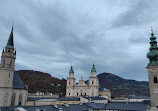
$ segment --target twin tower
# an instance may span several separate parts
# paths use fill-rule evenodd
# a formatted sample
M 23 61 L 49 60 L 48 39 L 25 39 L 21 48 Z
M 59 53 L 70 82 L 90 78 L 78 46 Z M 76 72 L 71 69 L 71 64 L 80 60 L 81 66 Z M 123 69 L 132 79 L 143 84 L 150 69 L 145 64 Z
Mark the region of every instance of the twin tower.
M 86 84 L 84 80 L 80 79 L 82 80 L 79 80 L 79 83 L 76 83 L 74 75 L 73 67 L 71 66 L 69 73 L 69 77 L 67 79 L 66 94 L 67 97 L 71 97 L 84 96 L 98 96 L 99 94 L 99 83 L 98 78 L 96 74 L 96 71 L 94 63 L 93 66 L 91 70 L 91 75 L 87 84 Z

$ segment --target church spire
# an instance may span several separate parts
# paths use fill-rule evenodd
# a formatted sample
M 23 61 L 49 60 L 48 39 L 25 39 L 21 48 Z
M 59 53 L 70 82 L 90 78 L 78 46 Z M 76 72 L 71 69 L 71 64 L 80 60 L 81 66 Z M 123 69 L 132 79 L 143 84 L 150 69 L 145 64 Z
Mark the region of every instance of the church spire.
M 7 43 L 6 48 L 10 48 L 14 49 L 14 45 L 13 36 L 13 27 L 12 25 L 12 29 Z
M 153 65 L 157 65 L 158 67 L 158 50 L 157 43 L 155 35 L 154 37 L 153 29 L 151 29 L 152 33 L 151 32 L 150 42 L 150 46 L 149 50 L 150 50 L 147 54 L 147 58 L 148 58 L 150 62 L 149 61 L 148 66 Z

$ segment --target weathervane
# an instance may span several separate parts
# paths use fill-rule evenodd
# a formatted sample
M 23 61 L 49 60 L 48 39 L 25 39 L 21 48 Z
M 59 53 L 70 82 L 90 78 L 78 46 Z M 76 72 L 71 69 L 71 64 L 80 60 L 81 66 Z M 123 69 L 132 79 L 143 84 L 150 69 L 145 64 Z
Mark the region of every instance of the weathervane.
M 151 31 L 153 34 L 153 29 L 151 25 Z

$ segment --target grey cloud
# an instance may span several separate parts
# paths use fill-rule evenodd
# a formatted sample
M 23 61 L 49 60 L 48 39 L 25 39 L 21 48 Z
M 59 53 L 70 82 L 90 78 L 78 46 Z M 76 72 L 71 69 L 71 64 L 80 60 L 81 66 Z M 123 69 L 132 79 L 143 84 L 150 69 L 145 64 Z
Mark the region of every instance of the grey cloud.
M 153 13 L 157 10 L 156 5 L 157 7 L 158 3 L 157 1 L 152 1 L 152 2 L 149 0 L 143 0 L 145 1 L 140 0 L 138 1 L 137 1 L 135 5 L 130 7 L 127 11 L 121 14 L 120 14 L 118 18 L 114 19 L 114 22 L 112 26 L 114 29 L 114 27 L 127 26 L 136 26 L 141 25 L 143 24 L 152 22 L 157 19 L 158 14 L 157 13 Z M 131 2 L 133 2 L 132 0 Z
M 16 0 L 16 3 L 10 0 L 8 1 L 4 1 L 9 4 L 9 7 L 1 7 L 1 9 L 6 10 L 6 12 L 0 11 L 0 24 L 4 27 L 0 31 L 2 35 L 2 46 L 6 44 L 10 31 L 11 27 L 10 20 L 10 15 L 14 15 L 13 17 L 15 20 L 14 31 L 14 35 L 15 45 L 17 52 L 16 69 L 29 69 L 42 71 L 50 73 L 54 76 L 60 78 L 65 78 L 68 76 L 68 72 L 70 68 L 71 62 L 74 67 L 75 75 L 79 80 L 82 75 L 86 79 L 88 79 L 93 61 L 96 65 L 97 71 L 98 73 L 105 72 L 110 72 L 118 75 L 122 77 L 133 79 L 137 79 L 136 75 L 141 80 L 147 80 L 147 78 L 141 78 L 142 74 L 145 75 L 146 69 L 142 68 L 147 64 L 143 59 L 147 60 L 145 56 L 146 54 L 146 50 L 138 49 L 142 55 L 134 56 L 137 52 L 132 51 L 130 47 L 136 47 L 140 45 L 145 46 L 149 44 L 144 38 L 138 36 L 148 36 L 145 30 L 141 27 L 134 33 L 130 29 L 129 25 L 133 25 L 134 28 L 137 27 L 138 23 L 145 23 L 145 21 L 137 21 L 137 23 L 132 19 L 132 15 L 136 10 L 140 4 L 142 4 L 138 10 L 135 15 L 141 18 L 140 15 L 142 15 L 142 17 L 146 17 L 146 12 L 143 11 L 144 7 L 147 3 L 139 3 L 135 6 L 131 5 L 126 9 L 130 10 L 121 15 L 116 17 L 116 21 L 111 23 L 103 19 L 108 17 L 105 13 L 97 12 L 98 7 L 104 10 L 104 6 L 100 7 L 99 6 L 97 1 L 82 1 L 75 5 L 71 1 L 67 2 L 61 1 L 55 0 L 45 4 L 36 0 L 33 1 L 29 0 L 22 1 Z M 127 26 L 127 30 L 124 35 L 124 29 L 120 27 L 117 31 L 116 28 L 109 28 L 109 24 L 114 24 L 115 27 L 120 26 Z M 96 11 L 91 12 L 93 5 Z M 123 21 L 130 17 L 129 21 Z M 0 5 L 4 3 L 1 0 Z M 149 7 L 145 10 L 149 11 Z M 112 20 L 114 18 L 107 18 Z M 68 5 L 66 7 L 66 2 Z M 92 3 L 90 7 L 90 3 Z

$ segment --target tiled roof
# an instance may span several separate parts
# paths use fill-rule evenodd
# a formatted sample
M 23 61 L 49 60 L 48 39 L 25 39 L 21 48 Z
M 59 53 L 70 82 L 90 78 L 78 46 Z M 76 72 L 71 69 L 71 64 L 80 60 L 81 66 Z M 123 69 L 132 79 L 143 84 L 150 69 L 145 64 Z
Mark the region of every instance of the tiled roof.
M 80 101 L 80 98 L 70 97 L 62 97 L 58 98 L 58 101 Z
M 82 97 L 89 100 L 93 100 L 91 101 L 96 100 L 108 100 L 106 98 L 100 97 L 90 97 L 84 96 Z
M 55 107 L 50 105 L 46 106 L 42 105 L 44 106 L 17 106 L 13 107 L 15 106 L 7 107 L 0 107 L 0 110 L 3 111 L 12 111 L 16 108 L 21 108 L 26 110 L 27 111 L 37 111 L 35 110 L 44 111 L 59 111 L 57 107 L 56 109 Z
M 130 97 L 130 99 L 150 99 L 150 97 L 148 96 L 132 96 L 134 97 Z
M 144 104 L 140 102 L 127 102 L 129 103 L 123 102 L 110 102 L 112 103 L 108 103 L 106 107 L 105 108 L 105 109 L 110 110 L 121 110 L 136 111 L 146 111 L 148 104 Z
M 27 107 L 23 107 L 25 110 L 30 111 L 37 111 L 35 110 L 39 109 L 39 111 L 58 111 L 58 109 L 53 106 L 29 106 Z
M 67 109 L 63 110 L 66 111 L 88 111 L 88 107 L 84 105 L 76 104 L 70 104 Z
M 85 105 L 95 110 L 101 109 L 99 110 L 104 109 L 106 108 L 104 107 L 108 104 L 100 103 L 86 103 L 83 105 Z
M 26 86 L 25 88 L 24 84 L 22 80 L 16 72 L 15 70 L 13 78 L 13 87 L 12 85 L 13 89 L 26 89 Z

